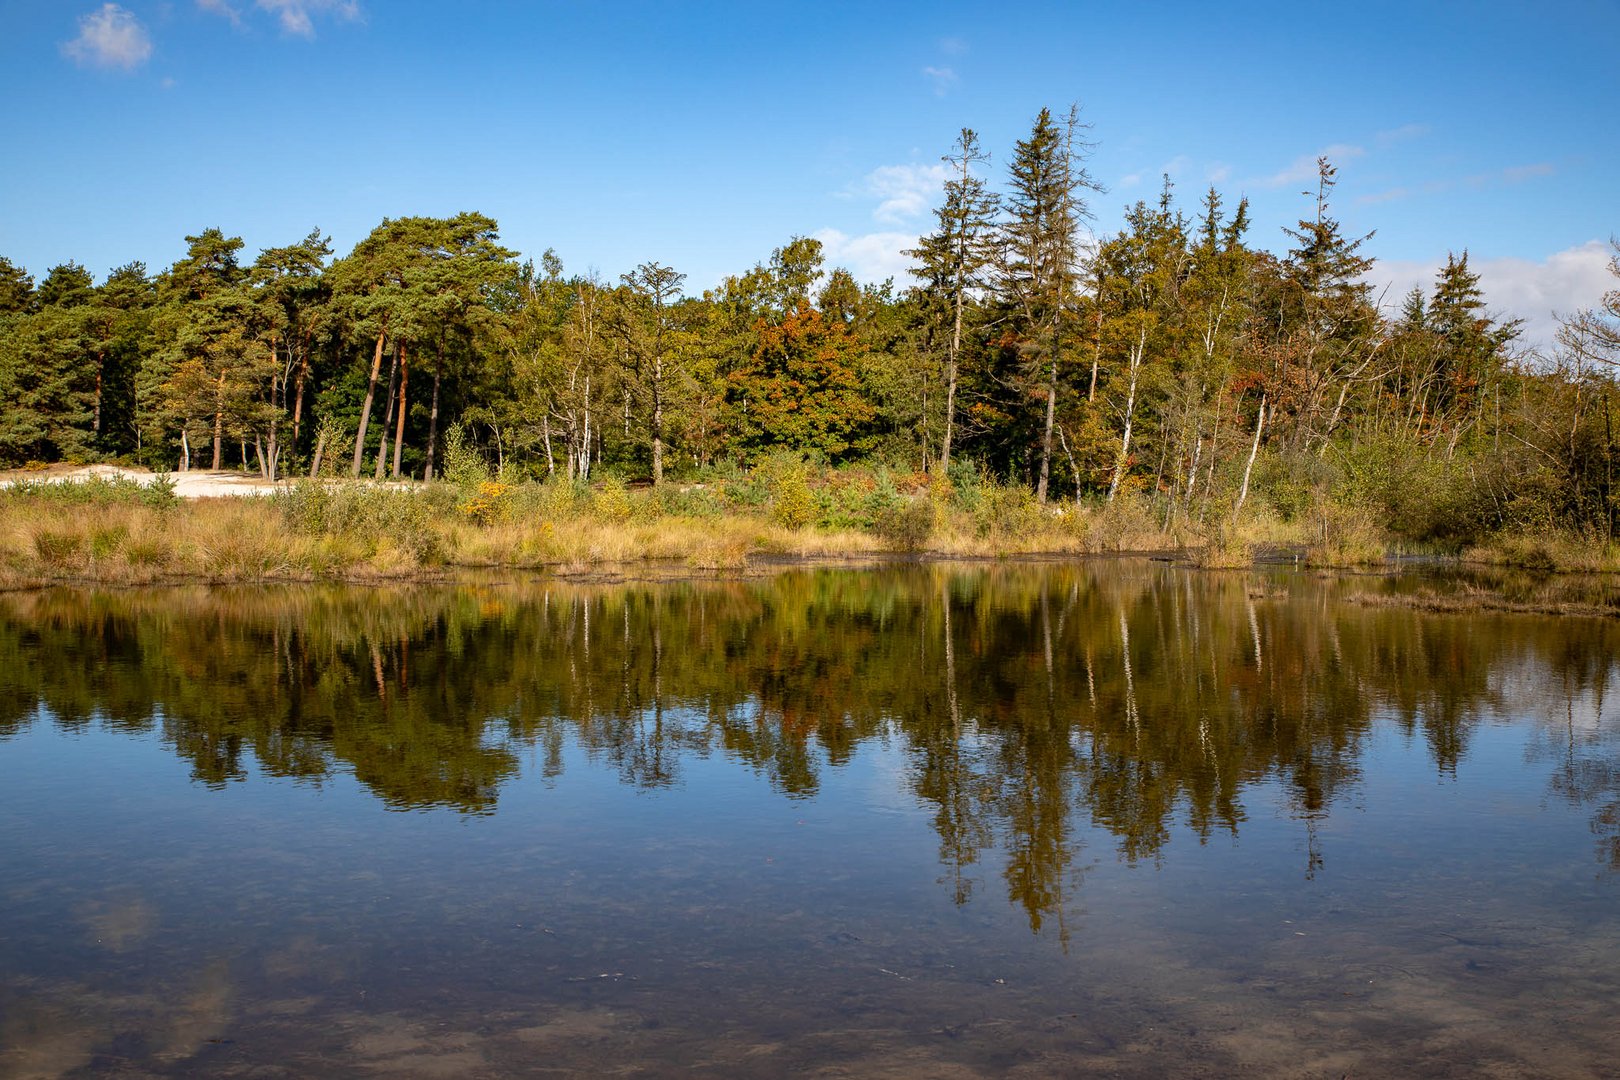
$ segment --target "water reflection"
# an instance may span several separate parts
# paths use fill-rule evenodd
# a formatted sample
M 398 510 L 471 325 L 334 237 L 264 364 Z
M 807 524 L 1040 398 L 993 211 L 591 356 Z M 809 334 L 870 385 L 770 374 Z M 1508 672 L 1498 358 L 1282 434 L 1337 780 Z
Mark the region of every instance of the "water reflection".
M 54 592 L 0 598 L 0 1075 L 513 1075 L 622 1068 L 768 1077 L 793 1072 L 876 1075 L 1602 1075 L 1620 1049 L 1610 1013 L 1620 987 L 1620 731 L 1609 699 L 1620 623 L 1519 616 L 1444 616 L 1345 601 L 1347 594 L 1412 587 L 1400 580 L 1197 573 L 1145 562 L 793 571 L 762 580 L 634 584 Z
M 1620 869 L 1620 734 L 1602 719 L 1620 638 L 1612 621 L 1511 616 L 1443 616 L 1340 602 L 1343 591 L 1370 586 L 1302 577 L 1199 574 L 1148 563 L 1067 566 L 896 567 L 872 572 L 809 570 L 733 582 L 354 589 L 316 587 L 16 594 L 0 599 L 0 738 L 38 722 L 157 733 L 203 785 L 240 784 L 255 770 L 317 786 L 346 771 L 392 809 L 494 814 L 504 788 L 527 767 L 555 778 L 571 741 L 629 785 L 650 790 L 682 785 L 690 762 L 717 758 L 760 773 L 787 799 L 810 797 L 869 741 L 898 742 L 913 764 L 903 781 L 931 814 L 948 888 L 965 903 L 986 874 L 980 861 L 995 848 L 1006 893 L 1037 931 L 1061 915 L 1084 861 L 1080 825 L 1102 826 L 1125 861 L 1160 860 L 1178 830 L 1205 841 L 1242 832 L 1255 784 L 1281 784 L 1305 844 L 1299 873 L 1314 874 L 1332 854 L 1319 828 L 1358 787 L 1368 735 L 1383 720 L 1425 745 L 1437 779 L 1458 775 L 1481 724 L 1535 721 L 1534 755 L 1555 765 L 1549 795 L 1588 808 L 1602 864 Z

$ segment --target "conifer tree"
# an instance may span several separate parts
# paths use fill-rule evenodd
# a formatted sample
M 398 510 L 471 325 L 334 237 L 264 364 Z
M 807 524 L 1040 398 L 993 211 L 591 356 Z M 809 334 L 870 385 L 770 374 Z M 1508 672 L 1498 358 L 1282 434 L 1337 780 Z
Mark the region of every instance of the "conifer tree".
M 987 284 L 987 272 L 994 257 L 994 228 L 998 207 L 997 197 L 972 169 L 989 161 L 989 154 L 980 149 L 976 132 L 964 126 L 952 151 L 942 159 L 952 166 L 952 176 L 945 182 L 943 203 L 935 210 L 936 230 L 920 239 L 918 248 L 904 253 L 918 262 L 913 272 L 924 281 L 924 292 L 934 298 L 949 327 L 945 340 L 943 427 L 939 463 L 941 473 L 948 472 L 956 431 L 956 409 L 964 329 L 972 296 Z
M 1071 108 L 1064 122 L 1054 121 L 1048 109 L 1041 109 L 1029 137 L 1016 144 L 1011 162 L 998 284 L 1004 300 L 1013 313 L 1026 380 L 1044 400 L 1044 417 L 1040 424 L 1037 499 L 1043 502 L 1047 499 L 1060 371 L 1074 340 L 1074 305 L 1079 294 L 1078 225 L 1091 215 L 1082 193 L 1098 189 L 1082 163 L 1090 145 L 1084 142 L 1077 106 Z

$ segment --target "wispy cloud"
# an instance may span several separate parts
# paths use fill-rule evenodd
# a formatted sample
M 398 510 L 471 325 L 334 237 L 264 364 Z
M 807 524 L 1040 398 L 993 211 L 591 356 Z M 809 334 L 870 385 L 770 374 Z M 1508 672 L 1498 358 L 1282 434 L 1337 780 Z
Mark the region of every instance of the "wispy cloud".
M 934 93 L 938 96 L 945 96 L 960 80 L 956 72 L 948 66 L 925 66 L 920 72 L 933 83 Z
M 1393 129 L 1377 132 L 1375 136 L 1376 145 L 1381 149 L 1404 142 L 1416 139 L 1428 134 L 1430 130 L 1429 125 L 1418 123 L 1409 123 Z
M 965 39 L 957 36 L 950 36 L 940 39 L 939 44 L 940 51 L 947 55 L 965 55 L 969 50 L 969 45 Z
M 1410 197 L 1415 193 L 1412 188 L 1401 186 L 1382 191 L 1358 196 L 1354 201 L 1356 205 L 1375 205 L 1403 200 Z
M 914 233 L 895 231 L 882 231 L 852 236 L 830 227 L 812 234 L 822 244 L 827 264 L 846 267 L 858 280 L 869 283 L 879 283 L 891 277 L 902 283 L 909 280 L 908 272 L 911 260 L 902 252 L 916 247 L 919 237 Z
M 1538 163 L 1511 167 L 1503 169 L 1500 174 L 1501 181 L 1506 184 L 1517 184 L 1533 178 L 1554 175 L 1557 170 L 1552 163 L 1542 162 Z
M 241 12 L 227 0 L 197 0 L 197 5 L 201 10 L 227 18 L 235 26 L 242 26 Z
M 926 213 L 934 204 L 950 174 L 949 168 L 942 163 L 930 165 L 911 164 L 881 166 L 870 173 L 849 193 L 858 196 L 874 197 L 879 200 L 872 214 L 874 220 L 888 224 L 903 225 Z
M 1355 200 L 1356 205 L 1373 205 L 1397 201 L 1420 195 L 1437 195 L 1456 191 L 1460 187 L 1479 189 L 1516 185 L 1534 179 L 1557 174 L 1557 167 L 1551 163 L 1544 162 L 1501 168 L 1457 178 L 1429 180 L 1416 187 L 1404 185 L 1377 192 L 1360 195 Z
M 358 21 L 362 15 L 358 0 L 253 0 L 254 7 L 275 17 L 285 33 L 308 38 L 315 37 L 315 17 L 329 15 L 340 20 Z M 242 25 L 242 11 L 229 0 L 196 0 L 198 8 L 227 18 L 235 25 Z
M 132 71 L 149 59 L 153 50 L 150 36 L 134 14 L 115 3 L 108 2 L 98 10 L 78 18 L 79 35 L 62 46 L 62 53 L 82 66 Z
M 1531 348 L 1547 348 L 1553 343 L 1559 317 L 1596 306 L 1615 281 L 1608 268 L 1612 250 L 1596 240 L 1554 253 L 1539 261 L 1520 258 L 1470 259 L 1470 267 L 1479 277 L 1488 307 L 1504 316 L 1524 319 L 1521 344 Z M 1444 259 L 1424 261 L 1379 261 L 1368 278 L 1385 295 L 1385 305 L 1396 306 L 1415 284 L 1430 294 Z
M 1298 157 L 1286 168 L 1260 181 L 1265 187 L 1278 187 L 1313 180 L 1317 177 L 1317 162 L 1319 157 L 1325 157 L 1335 164 L 1365 156 L 1366 150 L 1363 146 L 1340 143 L 1328 146 L 1315 153 Z

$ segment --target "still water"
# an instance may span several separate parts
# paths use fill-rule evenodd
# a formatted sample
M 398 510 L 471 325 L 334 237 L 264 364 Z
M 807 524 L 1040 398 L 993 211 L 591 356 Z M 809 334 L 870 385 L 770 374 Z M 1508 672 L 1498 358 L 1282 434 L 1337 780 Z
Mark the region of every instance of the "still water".
M 1613 702 L 1620 624 L 1600 619 L 1431 614 L 1355 601 L 1403 582 L 1292 573 L 1215 574 L 1127 560 L 1069 565 L 900 566 L 871 570 L 794 570 L 752 580 L 412 587 L 68 591 L 0 596 L 0 1076 L 500 1076 L 580 1073 L 954 1077 L 988 1075 L 1615 1076 L 1620 1056 L 1620 708 Z

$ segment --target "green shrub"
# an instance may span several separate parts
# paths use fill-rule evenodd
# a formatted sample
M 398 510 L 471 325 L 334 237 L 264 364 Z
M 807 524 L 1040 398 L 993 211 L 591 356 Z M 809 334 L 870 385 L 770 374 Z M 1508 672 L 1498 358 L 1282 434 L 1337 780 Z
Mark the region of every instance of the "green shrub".
M 873 531 L 882 539 L 903 551 L 920 551 L 926 546 L 933 533 L 936 523 L 936 512 L 934 504 L 926 498 L 900 500 L 885 506 L 876 516 Z
M 467 441 L 465 429 L 459 422 L 450 426 L 445 435 L 443 477 L 446 482 L 459 488 L 470 490 L 491 479 L 490 471 L 484 457 Z
M 818 515 L 816 501 L 812 495 L 807 476 L 800 469 L 782 472 L 774 483 L 771 505 L 772 518 L 777 524 L 790 529 L 802 529 L 813 523 Z
M 165 510 L 174 507 L 180 502 L 175 481 L 168 471 L 160 471 L 155 473 L 151 483 L 143 486 L 139 497 L 141 502 L 154 509 Z
M 627 487 L 618 476 L 609 475 L 592 493 L 590 502 L 592 515 L 605 522 L 622 522 L 630 519 L 633 510 Z

